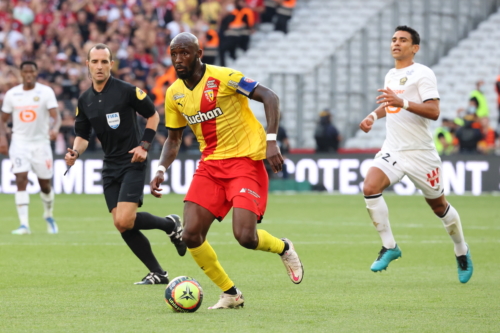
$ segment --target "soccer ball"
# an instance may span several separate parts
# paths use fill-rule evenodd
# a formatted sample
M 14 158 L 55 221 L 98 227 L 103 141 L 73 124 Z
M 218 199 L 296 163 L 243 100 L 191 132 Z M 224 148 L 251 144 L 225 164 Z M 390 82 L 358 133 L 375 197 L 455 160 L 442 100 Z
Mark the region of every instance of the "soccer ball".
M 203 291 L 199 283 L 195 279 L 185 276 L 179 276 L 172 280 L 167 286 L 165 292 L 165 301 L 175 312 L 195 312 L 201 305 L 203 298 Z

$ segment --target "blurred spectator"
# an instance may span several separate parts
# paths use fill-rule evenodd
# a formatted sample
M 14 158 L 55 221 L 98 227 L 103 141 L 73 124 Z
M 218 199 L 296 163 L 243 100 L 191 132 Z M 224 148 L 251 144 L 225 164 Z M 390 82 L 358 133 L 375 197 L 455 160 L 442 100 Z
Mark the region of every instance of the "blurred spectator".
M 459 142 L 459 152 L 466 154 L 473 154 L 478 153 L 478 148 L 477 150 L 478 143 L 482 140 L 483 136 L 480 129 L 474 127 L 474 115 L 466 115 L 463 126 L 457 130 L 456 135 Z
M 495 86 L 498 97 L 497 95 L 497 105 L 498 109 L 497 122 L 498 122 L 497 131 L 500 131 L 500 74 L 499 76 L 498 74 L 497 79 Z
M 276 19 L 275 30 L 280 31 L 287 33 L 288 31 L 288 22 L 291 18 L 297 0 L 277 0 L 279 5 L 276 10 Z
M 486 98 L 482 90 L 482 86 L 484 85 L 484 81 L 483 80 L 479 80 L 476 84 L 476 89 L 471 92 L 470 95 L 470 100 L 475 102 L 477 107 L 476 111 L 475 111 L 477 116 L 481 118 L 484 117 L 489 117 L 489 110 Z
M 485 154 L 490 154 L 494 152 L 496 147 L 496 142 L 498 138 L 498 133 L 492 128 L 490 126 L 489 118 L 485 117 L 480 119 L 482 138 L 482 140 L 478 142 L 478 147 L 479 151 Z
M 75 109 L 74 102 L 82 92 L 91 87 L 85 63 L 89 49 L 97 43 L 106 43 L 110 48 L 115 62 L 111 74 L 139 87 L 154 98 L 155 105 L 163 103 L 166 89 L 177 78 L 169 55 L 169 43 L 174 36 L 183 31 L 190 31 L 197 35 L 205 52 L 204 62 L 215 64 L 218 60 L 223 37 L 216 33 L 225 22 L 227 29 L 237 16 L 230 16 L 226 23 L 223 16 L 237 10 L 234 0 L 84 0 L 0 0 L 0 103 L 7 90 L 20 83 L 18 67 L 23 60 L 33 60 L 39 65 L 39 81 L 52 87 L 64 107 L 60 109 L 65 124 L 71 124 Z M 231 57 L 236 58 L 235 49 L 238 45 L 243 49 L 248 48 L 248 37 L 254 22 L 259 21 L 258 14 L 263 11 L 263 0 L 238 0 L 238 8 L 246 8 L 247 13 L 239 16 L 243 23 L 242 30 L 249 32 L 242 38 L 234 41 L 228 49 Z M 66 144 L 71 144 L 72 132 L 62 126 L 61 136 Z M 89 149 L 98 146 L 99 142 L 89 142 Z
M 434 133 L 434 141 L 437 151 L 439 155 L 449 155 L 454 152 L 453 137 L 452 133 L 453 127 L 453 122 L 448 119 L 444 118 L 442 120 L 442 126 L 437 128 Z
M 342 139 L 341 135 L 337 129 L 332 123 L 330 110 L 326 109 L 320 113 L 319 117 L 319 121 L 316 127 L 314 135 L 316 142 L 316 153 L 331 152 L 337 152 L 340 143 Z
M 182 152 L 190 154 L 201 154 L 199 148 L 199 144 L 194 134 L 189 126 L 188 126 L 184 129 L 183 134 L 183 136 L 180 148 L 180 152 Z
M 219 49 L 220 43 L 219 36 L 215 28 L 216 22 L 212 20 L 210 26 L 205 33 L 205 39 L 203 57 L 203 62 L 209 64 L 215 64 L 219 53 Z
M 262 23 L 273 23 L 274 17 L 276 13 L 276 9 L 278 5 L 278 4 L 277 0 L 264 0 L 264 10 L 262 16 L 261 14 L 261 19 Z

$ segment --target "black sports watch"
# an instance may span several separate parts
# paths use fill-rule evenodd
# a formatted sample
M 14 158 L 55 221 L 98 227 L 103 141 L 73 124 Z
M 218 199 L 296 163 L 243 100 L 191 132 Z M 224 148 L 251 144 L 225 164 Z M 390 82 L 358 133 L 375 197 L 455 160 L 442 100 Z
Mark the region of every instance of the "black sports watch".
M 145 151 L 149 151 L 150 147 L 151 147 L 151 143 L 144 141 L 143 140 L 140 144 L 140 148 L 141 146 Z

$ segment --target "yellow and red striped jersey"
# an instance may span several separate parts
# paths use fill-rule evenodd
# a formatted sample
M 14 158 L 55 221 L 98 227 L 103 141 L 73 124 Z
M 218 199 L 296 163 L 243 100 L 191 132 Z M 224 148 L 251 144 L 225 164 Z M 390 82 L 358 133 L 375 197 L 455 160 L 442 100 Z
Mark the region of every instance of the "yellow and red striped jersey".
M 247 157 L 253 160 L 261 160 L 266 158 L 266 140 L 265 131 L 249 107 L 248 98 L 259 83 L 245 77 L 241 72 L 228 68 L 209 65 L 205 65 L 205 72 L 201 79 L 192 90 L 187 87 L 183 80 L 177 79 L 167 90 L 165 103 L 166 127 L 170 129 L 180 129 L 189 125 L 199 141 L 202 154 L 202 160 L 217 160 L 241 157 Z

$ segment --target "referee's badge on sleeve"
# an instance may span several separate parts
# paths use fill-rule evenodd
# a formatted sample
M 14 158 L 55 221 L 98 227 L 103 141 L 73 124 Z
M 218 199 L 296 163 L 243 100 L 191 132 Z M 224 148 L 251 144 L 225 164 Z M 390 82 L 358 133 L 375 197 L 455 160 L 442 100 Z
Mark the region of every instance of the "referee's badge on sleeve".
M 113 129 L 115 129 L 119 127 L 120 123 L 120 117 L 118 112 L 115 113 L 107 114 L 106 114 L 108 125 Z
M 137 87 L 136 88 L 136 95 L 139 100 L 143 100 L 147 95 L 144 91 Z

